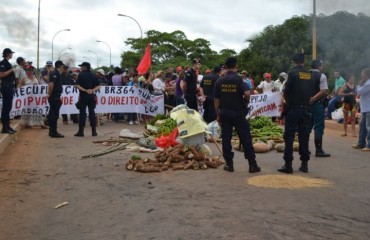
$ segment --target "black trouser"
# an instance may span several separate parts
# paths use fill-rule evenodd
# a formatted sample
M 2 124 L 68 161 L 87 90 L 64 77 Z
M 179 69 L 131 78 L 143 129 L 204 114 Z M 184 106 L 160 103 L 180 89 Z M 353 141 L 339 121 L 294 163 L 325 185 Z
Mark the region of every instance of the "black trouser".
M 249 123 L 246 119 L 246 111 L 240 110 L 239 111 L 235 110 L 230 110 L 222 109 L 220 114 L 221 122 L 222 140 L 222 144 L 223 156 L 227 163 L 232 162 L 234 155 L 232 151 L 232 147 L 231 143 L 233 126 L 236 130 L 244 150 L 244 156 L 248 161 L 250 163 L 255 163 L 256 158 L 252 142 Z
M 86 96 L 80 96 L 80 100 L 79 100 L 81 104 L 80 107 L 80 113 L 79 126 L 81 131 L 85 126 L 86 122 L 86 106 L 88 109 L 89 115 L 89 119 L 91 127 L 94 128 L 96 127 L 96 118 L 95 114 L 96 100 L 96 96 L 94 95 L 90 95 Z
M 194 110 L 198 111 L 198 106 L 197 95 L 195 94 L 186 94 L 185 96 L 186 104 L 190 109 L 194 109 Z
M 306 162 L 310 159 L 308 147 L 309 141 L 309 134 L 308 127 L 311 122 L 311 113 L 309 112 L 309 108 L 304 106 L 303 107 L 295 106 L 291 107 L 286 107 L 285 125 L 284 134 L 285 147 L 284 152 L 284 159 L 286 164 L 291 165 L 293 159 L 293 145 L 295 134 L 298 131 L 299 149 L 300 159 L 302 162 Z
M 215 119 L 216 121 L 216 115 L 214 107 L 214 100 L 213 98 L 209 98 L 207 97 L 205 101 L 203 103 L 204 112 L 203 116 L 204 120 L 208 123 L 213 122 Z
M 7 130 L 10 126 L 10 114 L 12 107 L 14 91 L 14 89 L 12 85 L 4 84 L 1 88 L 1 92 L 3 99 L 3 105 L 1 115 L 1 119 L 3 127 L 3 129 Z
M 61 107 L 62 103 L 61 99 L 59 98 L 55 98 L 57 99 L 48 99 L 49 104 L 50 108 L 48 115 L 48 121 L 50 130 L 50 134 L 57 134 L 57 123 L 59 116 L 59 111 Z
M 72 123 L 77 123 L 78 121 L 78 114 L 70 114 L 70 119 L 74 122 Z M 68 114 L 62 114 L 63 122 L 68 122 Z

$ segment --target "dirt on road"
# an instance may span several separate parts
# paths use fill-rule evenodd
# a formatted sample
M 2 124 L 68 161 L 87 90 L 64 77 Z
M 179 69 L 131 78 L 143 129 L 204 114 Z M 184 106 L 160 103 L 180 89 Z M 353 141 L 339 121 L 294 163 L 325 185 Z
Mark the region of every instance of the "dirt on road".
M 325 150 L 333 155 L 329 158 L 312 158 L 309 164 L 309 173 L 305 174 L 295 171 L 291 177 L 275 172 L 283 163 L 282 154 L 274 151 L 257 155 L 257 160 L 262 168 L 262 172 L 257 174 L 249 174 L 246 161 L 241 152 L 236 152 L 235 159 L 236 170 L 233 174 L 220 169 L 176 171 L 166 171 L 159 173 L 141 173 L 125 170 L 125 163 L 133 153 L 121 151 L 91 159 L 81 159 L 81 156 L 103 149 L 103 145 L 91 143 L 95 140 L 101 140 L 112 136 L 116 137 L 122 128 L 128 128 L 134 132 L 140 130 L 143 126 L 130 126 L 120 123 L 107 122 L 98 129 L 98 137 L 91 137 L 90 129 L 86 129 L 84 138 L 72 137 L 77 129 L 76 125 L 61 125 L 59 130 L 67 136 L 63 139 L 52 139 L 47 136 L 47 130 L 35 129 L 23 129 L 14 143 L 0 156 L 0 240 L 43 240 L 138 239 L 178 240 L 197 239 L 267 239 L 316 239 L 370 239 L 369 229 L 370 225 L 370 159 L 369 154 L 350 148 L 355 139 L 339 137 L 340 132 L 327 130 L 325 137 Z M 296 188 L 287 187 L 298 182 L 297 177 L 310 181 L 328 183 L 318 186 L 303 185 Z M 294 170 L 298 170 L 299 158 L 295 152 Z M 266 181 L 267 185 L 251 184 L 256 181 L 255 177 L 262 177 L 257 182 Z M 55 209 L 55 205 L 68 201 L 68 205 Z M 271 187 L 276 181 L 280 181 L 284 178 L 280 187 Z M 219 154 L 214 144 L 209 143 L 215 155 Z

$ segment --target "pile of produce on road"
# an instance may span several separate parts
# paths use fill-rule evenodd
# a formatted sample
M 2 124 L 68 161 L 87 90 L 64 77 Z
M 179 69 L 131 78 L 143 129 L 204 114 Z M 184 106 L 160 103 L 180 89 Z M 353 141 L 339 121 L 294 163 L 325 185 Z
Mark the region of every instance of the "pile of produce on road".
M 279 152 L 283 152 L 285 147 L 283 136 L 283 129 L 272 121 L 270 117 L 264 116 L 259 116 L 252 119 L 249 119 L 250 129 L 253 145 L 256 153 L 264 153 L 269 151 L 273 149 L 277 150 Z M 239 151 L 243 151 L 243 148 L 240 143 L 239 138 L 235 138 L 233 141 L 233 145 L 234 149 Z M 294 150 L 298 152 L 299 144 L 295 139 L 294 146 Z
M 137 155 L 132 156 L 130 160 L 126 164 L 126 169 L 145 173 L 152 172 L 158 172 L 165 171 L 170 169 L 175 170 L 185 170 L 189 169 L 198 170 L 204 170 L 210 168 L 217 168 L 225 162 L 221 160 L 220 161 L 220 157 L 209 157 L 209 150 L 205 148 L 197 149 L 195 147 L 182 144 L 178 144 L 177 146 L 168 148 L 156 153 L 154 158 L 147 158 L 143 159 Z
M 177 124 L 175 120 L 171 118 L 161 114 L 157 114 L 146 126 L 146 130 L 144 133 L 145 135 L 150 136 L 160 137 L 161 136 L 167 136 L 176 128 Z

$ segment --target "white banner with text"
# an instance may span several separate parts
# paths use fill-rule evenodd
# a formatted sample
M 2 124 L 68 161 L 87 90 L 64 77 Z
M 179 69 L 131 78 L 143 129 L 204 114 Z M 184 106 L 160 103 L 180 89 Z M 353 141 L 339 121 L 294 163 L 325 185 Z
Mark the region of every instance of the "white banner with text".
M 280 116 L 279 107 L 281 99 L 281 93 L 279 92 L 272 92 L 274 93 L 264 94 L 251 95 L 250 100 L 250 105 L 249 103 L 250 110 L 247 116 L 247 118 L 259 116 L 268 116 L 272 117 L 276 116 Z
M 145 89 L 138 88 L 131 86 L 102 86 L 100 90 L 96 92 L 97 105 L 95 111 L 97 113 L 139 113 L 153 116 L 164 113 L 164 95 L 152 95 Z M 49 105 L 47 99 L 47 85 L 28 85 L 16 89 L 14 96 L 12 109 L 10 115 L 13 116 L 28 114 L 42 114 L 47 115 L 49 111 Z M 63 92 L 61 97 L 62 103 L 60 114 L 76 114 L 80 112 L 75 105 L 77 103 L 79 95 L 79 90 L 73 86 L 63 86 Z

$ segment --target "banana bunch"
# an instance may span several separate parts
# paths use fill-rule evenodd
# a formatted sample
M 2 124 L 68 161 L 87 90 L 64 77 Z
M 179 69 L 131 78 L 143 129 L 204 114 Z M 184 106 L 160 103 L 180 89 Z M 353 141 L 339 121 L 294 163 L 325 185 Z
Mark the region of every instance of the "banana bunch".
M 267 142 L 267 140 L 273 140 L 278 143 L 283 142 L 283 129 L 277 125 L 273 123 L 269 117 L 264 116 L 260 116 L 250 120 L 249 121 L 251 129 L 251 135 L 253 139 L 254 142 L 260 141 Z

